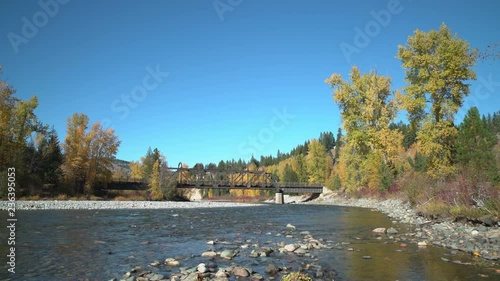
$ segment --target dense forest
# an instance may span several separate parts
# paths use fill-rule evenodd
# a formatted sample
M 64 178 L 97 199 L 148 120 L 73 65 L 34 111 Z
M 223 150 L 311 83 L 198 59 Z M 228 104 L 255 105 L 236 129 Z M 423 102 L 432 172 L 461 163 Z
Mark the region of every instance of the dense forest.
M 317 139 L 307 140 L 288 152 L 277 151 L 276 155 L 254 156 L 250 159 L 222 160 L 218 163 L 197 163 L 196 168 L 224 168 L 259 170 L 275 174 L 283 182 L 310 182 L 323 183 L 327 188 L 355 196 L 383 196 L 393 193 L 405 196 L 423 212 L 431 215 L 444 214 L 462 216 L 498 215 L 500 211 L 499 189 L 500 183 L 500 112 L 481 114 L 476 107 L 469 108 L 461 123 L 455 124 L 456 115 L 464 105 L 464 100 L 471 92 L 468 82 L 477 78 L 473 67 L 483 55 L 476 49 L 472 49 L 468 42 L 454 34 L 443 24 L 439 29 L 426 32 L 416 30 L 404 45 L 398 46 L 396 56 L 401 61 L 405 74 L 406 86 L 398 90 L 391 89 L 391 77 L 380 75 L 374 70 L 364 73 L 354 65 L 347 80 L 336 72 L 324 81 L 333 89 L 333 99 L 340 109 L 343 124 L 336 133 L 322 132 Z M 0 172 L 15 166 L 20 195 L 48 194 L 92 195 L 99 187 L 111 181 L 143 181 L 149 185 L 149 197 L 153 199 L 171 198 L 175 193 L 171 183 L 164 180 L 170 172 L 164 155 L 157 149 L 148 149 L 144 157 L 132 162 L 117 160 L 116 155 L 120 142 L 112 129 L 106 129 L 98 122 L 90 124 L 86 114 L 76 113 L 67 119 L 66 137 L 62 142 L 53 128 L 39 120 L 34 112 L 39 103 L 36 97 L 25 100 L 18 99 L 12 86 L 0 79 Z M 6 196 L 6 172 L 2 172 L 0 196 Z M 235 195 L 258 196 L 257 192 L 230 191 Z M 208 196 L 222 195 L 209 192 Z

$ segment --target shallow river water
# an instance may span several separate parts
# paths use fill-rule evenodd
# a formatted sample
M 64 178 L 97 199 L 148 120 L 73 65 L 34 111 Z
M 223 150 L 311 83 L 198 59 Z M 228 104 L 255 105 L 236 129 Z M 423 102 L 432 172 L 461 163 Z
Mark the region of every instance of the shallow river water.
M 380 240 L 370 231 L 377 227 L 389 227 L 393 225 L 390 219 L 380 212 L 360 208 L 310 205 L 267 205 L 251 207 L 182 209 L 142 210 L 57 210 L 17 211 L 16 248 L 16 274 L 8 274 L 6 263 L 7 243 L 7 229 L 1 229 L 0 259 L 1 265 L 0 280 L 109 280 L 113 278 L 120 280 L 125 272 L 137 266 L 147 268 L 151 262 L 174 258 L 181 260 L 181 266 L 192 267 L 208 260 L 201 257 L 201 253 L 212 248 L 217 251 L 239 248 L 241 253 L 231 261 L 217 261 L 220 266 L 235 264 L 249 267 L 268 278 L 263 268 L 270 263 L 297 270 L 313 263 L 337 274 L 336 280 L 479 280 L 483 274 L 488 276 L 487 280 L 499 280 L 500 276 L 483 267 L 471 265 L 466 266 L 443 261 L 442 258 L 474 263 L 468 255 L 460 253 L 451 255 L 449 250 L 436 247 L 420 248 L 408 242 L 408 248 L 400 248 L 400 242 L 394 242 L 385 236 Z M 317 239 L 323 239 L 323 243 L 333 247 L 329 249 L 310 251 L 318 260 L 298 257 L 293 254 L 254 258 L 247 256 L 253 245 L 274 246 L 280 242 L 295 243 L 301 239 L 300 231 L 308 231 Z M 149 269 L 167 275 L 180 270 L 163 266 Z M 286 237 L 286 224 L 292 224 L 297 228 L 291 237 Z M 404 225 L 396 223 L 395 228 L 403 233 L 408 227 Z M 0 212 L 0 220 L 6 222 L 6 212 Z M 249 244 L 249 250 L 242 250 L 240 246 L 245 243 Z M 209 240 L 219 241 L 214 245 L 206 245 Z

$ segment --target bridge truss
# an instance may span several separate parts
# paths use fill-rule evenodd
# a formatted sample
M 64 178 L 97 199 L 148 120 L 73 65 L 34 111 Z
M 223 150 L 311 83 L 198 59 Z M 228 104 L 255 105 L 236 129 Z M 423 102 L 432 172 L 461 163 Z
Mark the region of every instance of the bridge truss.
M 320 184 L 295 182 L 279 182 L 277 177 L 273 174 L 262 171 L 257 171 L 230 169 L 208 169 L 184 168 L 180 162 L 178 167 L 169 167 L 167 177 L 162 180 L 175 184 L 177 188 L 219 189 L 245 189 L 272 190 L 283 193 L 322 193 L 324 187 Z M 141 182 L 121 182 L 115 181 L 108 184 L 102 189 L 113 190 L 144 190 L 148 188 L 147 183 Z

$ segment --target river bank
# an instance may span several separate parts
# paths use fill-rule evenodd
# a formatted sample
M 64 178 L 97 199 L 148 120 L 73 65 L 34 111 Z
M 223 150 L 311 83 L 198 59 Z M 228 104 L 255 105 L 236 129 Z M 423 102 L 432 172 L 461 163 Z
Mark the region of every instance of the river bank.
M 74 201 L 45 200 L 29 201 L 20 200 L 15 202 L 17 210 L 89 210 L 112 209 L 168 209 L 203 208 L 228 207 L 242 207 L 255 206 L 259 204 L 256 204 L 225 202 L 212 202 L 206 201 L 186 202 L 164 201 L 94 201 L 90 200 Z M 0 210 L 7 210 L 9 201 L 0 201 Z
M 106 211 L 87 211 L 85 203 L 95 203 L 91 201 L 70 202 L 81 209 L 69 212 L 56 209 L 37 212 L 28 211 L 20 212 L 20 220 L 25 230 L 18 239 L 24 240 L 23 247 L 19 247 L 19 256 L 43 256 L 44 263 L 25 261 L 24 279 L 91 280 L 196 280 L 203 277 L 207 280 L 234 280 L 242 278 L 253 280 L 279 279 L 290 272 L 302 271 L 317 280 L 471 280 L 480 276 L 498 277 L 500 268 L 492 262 L 475 259 L 463 252 L 435 247 L 417 247 L 419 240 L 408 233 L 417 233 L 406 224 L 401 224 L 382 213 L 369 211 L 377 207 L 397 208 L 398 200 L 379 202 L 366 200 L 346 200 L 338 197 L 337 205 L 362 205 L 366 208 L 340 208 L 323 203 L 333 199 L 324 198 L 322 202 L 312 202 L 318 205 L 280 205 L 268 204 L 253 208 L 226 209 L 213 206 L 257 206 L 252 204 L 213 202 L 131 202 L 99 201 L 109 209 L 112 205 L 119 204 L 124 208 Z M 287 202 L 301 202 L 307 197 L 286 197 Z M 153 208 L 155 203 L 173 208 L 158 211 Z M 380 226 L 388 229 L 379 235 L 371 231 Z M 68 201 L 56 201 L 61 209 Z M 184 205 L 191 206 L 180 210 L 173 209 Z M 480 264 L 485 266 L 462 266 L 465 264 Z M 88 265 L 82 269 L 82 262 Z
M 429 220 L 418 215 L 417 211 L 411 207 L 409 203 L 399 199 L 392 199 L 380 200 L 368 198 L 353 199 L 340 197 L 334 194 L 322 196 L 312 201 L 300 203 L 303 204 L 317 204 L 368 208 L 380 211 L 393 219 L 391 226 L 380 226 L 382 233 L 390 236 L 390 239 L 403 244 L 408 242 L 417 244 L 422 247 L 434 245 L 449 249 L 453 252 L 458 251 L 462 251 L 478 257 L 484 258 L 488 260 L 500 261 L 500 226 L 498 223 L 492 226 L 478 225 L 444 220 L 438 221 Z M 415 226 L 410 233 L 399 233 L 398 228 L 399 223 L 409 224 Z

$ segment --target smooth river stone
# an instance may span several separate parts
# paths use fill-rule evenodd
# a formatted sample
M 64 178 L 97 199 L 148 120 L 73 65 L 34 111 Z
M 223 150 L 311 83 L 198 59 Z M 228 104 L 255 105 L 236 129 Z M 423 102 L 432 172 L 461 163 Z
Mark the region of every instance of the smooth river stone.
M 386 232 L 386 228 L 376 228 L 372 230 L 373 233 L 378 234 L 384 234 Z
M 212 258 L 218 255 L 217 254 L 217 253 L 213 251 L 209 251 L 202 253 L 201 257 L 202 256 L 203 257 L 207 257 Z
M 297 248 L 297 246 L 293 244 L 287 244 L 289 245 L 285 245 L 284 249 L 289 252 L 292 252 L 296 250 Z
M 246 277 L 250 276 L 250 274 L 247 269 L 246 269 L 242 267 L 235 267 L 233 270 L 233 275 L 235 275 L 237 277 Z

